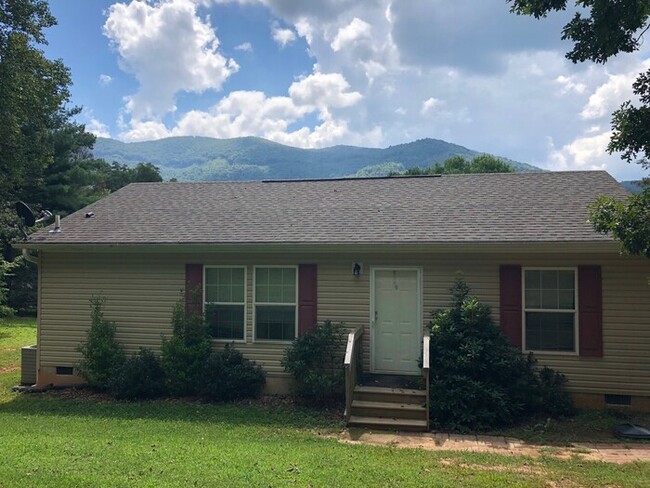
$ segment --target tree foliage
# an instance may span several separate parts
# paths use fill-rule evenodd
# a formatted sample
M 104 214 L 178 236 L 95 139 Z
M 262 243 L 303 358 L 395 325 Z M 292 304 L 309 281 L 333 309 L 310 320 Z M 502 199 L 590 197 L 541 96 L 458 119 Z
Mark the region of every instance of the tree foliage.
M 47 44 L 43 30 L 56 24 L 46 0 L 0 0 L 0 176 L 0 267 L 8 272 L 0 274 L 0 289 L 9 284 L 8 292 L 0 295 L 0 306 L 7 301 L 20 312 L 25 313 L 35 310 L 35 271 L 28 269 L 29 264 L 21 262 L 10 269 L 4 264 L 12 260 L 11 242 L 21 237 L 13 205 L 18 200 L 24 201 L 35 210 L 46 208 L 57 214 L 67 215 L 133 181 L 162 181 L 158 168 L 148 163 L 138 165 L 134 168 L 93 159 L 92 152 L 95 136 L 85 131 L 85 127 L 73 120 L 81 112 L 79 107 L 70 106 L 70 86 L 72 81 L 69 69 L 59 60 L 48 60 L 39 46 Z
M 573 63 L 588 61 L 604 63 L 617 54 L 637 51 L 641 45 L 643 36 L 650 27 L 650 2 L 646 0 L 574 0 L 578 11 L 563 28 L 562 39 L 572 41 L 574 46 L 566 55 Z M 596 231 L 610 235 L 621 242 L 625 252 L 650 257 L 650 185 L 645 184 L 641 193 L 623 201 L 612 198 L 602 197 L 592 205 L 590 219 Z M 609 153 L 620 152 L 627 162 L 636 162 L 646 169 L 650 169 L 650 69 L 644 73 L 640 73 L 633 85 L 633 90 L 640 103 L 626 102 L 612 115 L 612 136 L 607 149 Z M 568 0 L 509 0 L 513 12 L 538 18 L 546 17 L 551 11 L 567 10 Z
M 450 157 L 442 163 L 436 163 L 432 166 L 427 168 L 413 167 L 400 174 L 411 176 L 429 175 L 440 174 L 451 174 L 506 173 L 514 172 L 513 168 L 501 159 L 491 155 L 478 155 L 471 160 L 459 155 Z M 390 175 L 397 175 L 395 173 Z
M 564 26 L 561 39 L 574 42 L 574 46 L 567 54 L 567 58 L 575 63 L 589 60 L 599 63 L 604 63 L 611 57 L 621 52 L 633 52 L 639 48 L 641 34 L 645 32 L 650 14 L 650 6 L 647 0 L 576 0 L 575 5 L 578 10 L 570 21 Z M 529 15 L 539 19 L 547 16 L 551 11 L 566 11 L 568 0 L 507 0 L 512 4 L 511 11 L 518 14 Z
M 79 372 L 91 387 L 101 390 L 107 390 L 111 388 L 114 382 L 126 360 L 126 354 L 116 338 L 117 327 L 115 323 L 108 320 L 104 317 L 105 297 L 92 297 L 91 302 L 91 324 L 88 330 L 86 340 L 77 347 L 83 358 L 78 365 Z

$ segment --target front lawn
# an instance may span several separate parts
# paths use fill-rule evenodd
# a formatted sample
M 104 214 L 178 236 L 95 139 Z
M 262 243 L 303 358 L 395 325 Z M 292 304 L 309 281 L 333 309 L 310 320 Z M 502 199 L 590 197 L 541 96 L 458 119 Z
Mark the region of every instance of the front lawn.
M 15 367 L 18 347 L 35 342 L 33 325 L 0 322 L 0 349 L 4 363 L 0 368 L 0 487 L 79 486 L 459 486 L 650 486 L 650 465 L 643 463 L 620 465 L 586 462 L 576 458 L 564 462 L 547 455 L 537 458 L 478 453 L 433 452 L 424 450 L 342 444 L 326 436 L 340 431 L 342 425 L 323 412 L 276 403 L 247 403 L 218 405 L 176 400 L 137 403 L 117 402 L 101 396 L 76 395 L 72 392 L 16 395 L 8 392 L 8 387 L 20 379 Z

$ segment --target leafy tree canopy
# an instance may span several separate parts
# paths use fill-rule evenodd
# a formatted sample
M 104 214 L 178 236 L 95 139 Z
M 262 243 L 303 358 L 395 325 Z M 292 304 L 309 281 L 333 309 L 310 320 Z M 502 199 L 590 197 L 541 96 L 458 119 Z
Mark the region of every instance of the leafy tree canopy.
M 36 210 L 43 208 L 65 215 L 132 181 L 161 181 L 157 168 L 150 164 L 141 164 L 133 169 L 116 164 L 110 165 L 101 160 L 93 160 L 91 151 L 96 137 L 85 131 L 85 127 L 72 120 L 81 110 L 70 105 L 70 86 L 72 82 L 69 69 L 59 60 L 48 60 L 39 46 L 47 44 L 43 30 L 56 24 L 46 0 L 0 0 L 0 176 L 0 280 L 0 290 L 6 290 L 4 283 L 9 281 L 9 290 L 0 294 L 0 307 L 8 300 L 12 307 L 22 310 L 31 310 L 35 303 L 34 286 L 35 272 L 22 263 L 9 267 L 6 263 L 11 257 L 11 241 L 19 237 L 13 204 L 18 200 L 26 202 Z
M 643 36 L 650 27 L 650 0 L 575 0 L 575 6 L 578 11 L 563 28 L 562 39 L 573 41 L 574 46 L 566 55 L 573 63 L 588 61 L 603 63 L 619 53 L 630 53 L 640 48 Z M 650 257 L 650 185 L 646 180 L 641 193 L 630 197 L 624 202 L 604 197 L 597 200 L 591 207 L 590 220 L 597 231 L 610 235 L 621 242 L 625 252 Z M 609 153 L 620 152 L 624 161 L 637 163 L 646 169 L 650 169 L 650 70 L 640 74 L 633 85 L 634 94 L 639 98 L 639 104 L 628 100 L 612 116 L 612 137 L 607 149 Z M 542 18 L 551 12 L 565 10 L 568 4 L 567 0 L 507 0 L 511 5 L 511 12 Z
M 440 174 L 460 174 L 483 173 L 507 173 L 514 172 L 513 168 L 501 159 L 490 155 L 479 155 L 470 160 L 462 156 L 453 156 L 444 161 L 442 164 L 437 163 L 427 168 L 413 167 L 400 174 L 412 176 Z M 393 176 L 401 173 L 392 173 Z

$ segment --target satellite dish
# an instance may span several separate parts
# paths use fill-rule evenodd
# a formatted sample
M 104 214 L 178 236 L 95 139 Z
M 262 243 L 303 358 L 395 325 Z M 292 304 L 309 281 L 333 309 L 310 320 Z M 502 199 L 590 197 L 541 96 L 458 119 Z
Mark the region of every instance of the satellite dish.
M 21 201 L 15 203 L 15 210 L 21 221 L 19 227 L 24 236 L 25 240 L 29 239 L 26 229 L 26 227 L 31 227 L 52 217 L 52 213 L 49 211 L 44 209 L 40 211 L 37 219 L 29 206 Z
M 36 219 L 32 211 L 28 205 L 21 201 L 17 201 L 15 205 L 16 212 L 21 219 L 23 223 L 26 227 L 31 227 L 35 225 Z

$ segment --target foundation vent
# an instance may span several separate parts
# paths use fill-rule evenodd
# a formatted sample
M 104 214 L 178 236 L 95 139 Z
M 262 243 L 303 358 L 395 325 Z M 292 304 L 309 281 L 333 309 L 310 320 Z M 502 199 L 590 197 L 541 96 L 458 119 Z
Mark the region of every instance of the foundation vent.
M 605 396 L 605 404 L 608 406 L 631 406 L 631 395 L 607 394 Z

